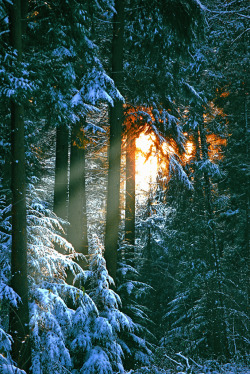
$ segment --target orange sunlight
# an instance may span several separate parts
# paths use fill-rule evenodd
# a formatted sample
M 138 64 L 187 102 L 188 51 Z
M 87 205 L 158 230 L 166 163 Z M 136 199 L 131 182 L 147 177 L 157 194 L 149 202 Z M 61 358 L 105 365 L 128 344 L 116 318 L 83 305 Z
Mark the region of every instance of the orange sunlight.
M 156 181 L 158 165 L 156 154 L 156 148 L 153 143 L 153 139 L 154 135 L 150 134 L 146 135 L 145 133 L 141 133 L 139 137 L 136 140 L 136 188 L 143 191 L 148 191 L 149 189 L 150 183 L 154 183 Z
M 156 148 L 156 136 L 152 133 L 146 134 L 143 131 L 136 140 L 136 187 L 137 191 L 148 192 L 152 184 L 156 183 L 158 171 L 161 169 L 164 173 L 167 172 L 169 165 L 169 156 L 176 152 L 178 155 L 178 150 L 175 150 L 175 146 L 168 141 L 162 142 L 157 151 Z M 210 160 L 223 159 L 223 148 L 226 144 L 226 140 L 215 134 L 211 134 L 206 136 L 208 144 L 209 154 Z M 196 151 L 196 146 L 193 137 L 188 135 L 187 133 L 183 133 L 187 138 L 184 146 L 186 151 L 183 155 L 179 155 L 185 165 L 190 162 L 195 157 Z M 203 115 L 204 123 L 210 122 L 216 115 L 224 117 L 223 111 L 212 103 L 210 103 L 211 113 Z
M 189 140 L 187 142 L 186 140 L 185 149 L 184 160 L 185 162 L 189 162 L 194 156 L 195 147 L 193 141 Z

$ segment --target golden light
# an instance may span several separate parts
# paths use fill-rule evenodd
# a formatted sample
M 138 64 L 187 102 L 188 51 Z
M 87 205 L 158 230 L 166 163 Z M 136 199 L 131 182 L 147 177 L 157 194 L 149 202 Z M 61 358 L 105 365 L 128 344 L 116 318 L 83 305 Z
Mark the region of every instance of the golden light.
M 212 160 L 216 160 L 216 159 L 220 160 L 223 158 L 224 154 L 224 148 L 225 148 L 227 143 L 226 139 L 224 139 L 215 134 L 211 134 L 207 136 L 207 139 L 209 147 L 209 158 Z
M 173 146 L 166 141 L 156 147 L 156 137 L 153 133 L 149 134 L 141 133 L 139 137 L 136 140 L 136 186 L 137 190 L 145 191 L 149 191 L 150 187 L 155 183 L 157 179 L 158 171 L 160 170 L 167 174 L 169 165 L 169 155 L 174 154 L 175 150 Z
M 194 156 L 194 152 L 195 148 L 193 141 L 188 140 L 185 145 L 185 152 L 184 157 L 186 162 L 187 162 Z
M 178 150 L 173 140 L 164 141 L 160 144 L 153 133 L 149 134 L 142 132 L 136 140 L 136 191 L 148 191 L 154 183 L 156 183 L 158 171 L 162 172 L 167 175 L 169 167 L 169 160 L 172 154 L 178 155 L 179 159 L 185 164 L 189 163 L 195 156 L 200 144 L 196 145 L 194 138 L 186 133 L 184 133 L 186 140 L 184 145 L 185 153 L 179 154 Z M 209 154 L 209 159 L 221 159 L 223 156 L 223 146 L 225 146 L 226 141 L 215 135 L 207 135 Z M 217 116 L 226 117 L 221 108 L 215 106 L 213 102 L 208 104 L 210 108 L 209 113 L 203 114 L 203 120 L 205 124 L 208 123 Z M 138 119 L 137 115 L 139 109 L 148 114 L 153 118 L 151 108 L 142 108 L 130 108 L 128 123 L 128 128 Z M 188 116 L 188 109 L 184 109 L 184 115 Z M 141 116 L 140 118 L 141 122 L 143 119 Z M 148 127 L 146 131 L 150 130 Z M 156 143 L 158 143 L 157 148 Z
M 143 191 L 148 191 L 150 184 L 155 182 L 157 177 L 158 163 L 156 153 L 156 148 L 154 145 L 154 134 L 146 135 L 145 133 L 141 133 L 139 137 L 136 140 L 136 188 Z
M 191 141 L 187 141 L 186 145 L 185 149 L 186 147 L 186 152 L 189 157 L 192 153 L 194 146 L 192 142 Z
M 168 154 L 173 154 L 175 153 L 174 148 L 170 145 L 168 143 L 164 142 L 161 146 L 163 153 L 167 155 Z

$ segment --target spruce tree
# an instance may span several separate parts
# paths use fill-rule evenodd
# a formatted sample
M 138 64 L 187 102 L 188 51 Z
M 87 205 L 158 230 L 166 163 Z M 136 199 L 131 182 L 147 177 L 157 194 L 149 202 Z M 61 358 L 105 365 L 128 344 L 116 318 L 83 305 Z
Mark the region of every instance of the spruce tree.
M 10 317 L 10 330 L 14 340 L 12 354 L 19 367 L 29 372 L 31 356 L 30 345 L 29 318 L 29 309 L 27 257 L 27 236 L 26 203 L 25 151 L 24 116 L 24 112 L 22 104 L 18 102 L 17 98 L 12 98 L 11 103 L 11 153 L 12 157 L 11 176 L 12 206 L 12 239 L 11 262 L 11 286 L 21 299 L 18 308 L 12 307 Z M 15 64 L 17 72 L 21 67 L 23 47 L 23 35 L 22 18 L 27 16 L 22 8 L 26 3 L 17 0 L 9 7 L 10 31 L 10 45 L 15 49 L 17 54 Z
M 107 265 L 108 273 L 116 280 L 117 260 L 118 234 L 120 218 L 120 174 L 121 152 L 121 138 L 123 118 L 123 103 L 121 99 L 118 99 L 110 109 L 110 134 L 109 157 L 108 185 L 107 196 L 107 210 L 105 236 L 105 254 L 104 254 Z M 115 3 L 116 12 L 114 16 L 113 27 L 112 52 L 112 77 L 117 88 L 122 91 L 123 79 L 123 55 L 124 21 L 124 2 L 121 0 L 117 0 Z
M 70 166 L 69 196 L 69 218 L 68 239 L 72 244 L 77 252 L 88 256 L 88 247 L 87 224 L 86 199 L 85 164 L 86 142 L 84 138 L 84 128 L 80 122 L 79 124 L 74 126 L 72 130 L 71 139 Z

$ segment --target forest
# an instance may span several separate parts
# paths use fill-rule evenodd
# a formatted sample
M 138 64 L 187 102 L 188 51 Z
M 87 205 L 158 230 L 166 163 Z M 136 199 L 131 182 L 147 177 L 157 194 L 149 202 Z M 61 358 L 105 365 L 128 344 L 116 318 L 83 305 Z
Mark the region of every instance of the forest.
M 0 0 L 0 374 L 250 374 L 249 345 L 249 144 L 248 111 L 250 4 L 247 0 Z

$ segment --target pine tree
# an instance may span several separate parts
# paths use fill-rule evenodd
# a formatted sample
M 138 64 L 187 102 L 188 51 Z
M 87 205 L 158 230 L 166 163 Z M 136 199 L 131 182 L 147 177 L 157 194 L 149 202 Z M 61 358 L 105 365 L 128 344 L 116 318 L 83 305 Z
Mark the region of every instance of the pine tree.
M 117 260 L 118 233 L 120 217 L 120 211 L 119 207 L 120 201 L 120 174 L 121 152 L 121 137 L 123 118 L 123 104 L 121 99 L 114 102 L 114 106 L 110 108 L 110 135 L 109 158 L 108 185 L 106 225 L 105 234 L 105 255 L 104 253 L 108 271 L 115 281 L 116 278 Z M 117 0 L 115 4 L 116 12 L 114 16 L 114 23 L 112 45 L 112 77 L 117 88 L 121 91 L 123 82 L 123 55 L 124 21 L 124 4 L 122 0 Z
M 11 309 L 10 320 L 10 328 L 14 341 L 12 349 L 12 354 L 19 367 L 29 372 L 30 363 L 31 357 L 30 346 L 28 294 L 27 253 L 27 243 L 26 202 L 25 155 L 24 134 L 24 113 L 22 104 L 17 101 L 17 99 L 12 98 L 11 103 L 11 137 L 12 171 L 11 180 L 12 202 L 12 239 L 11 262 L 11 285 L 14 291 L 19 295 L 21 302 L 18 308 L 14 307 Z M 10 7 L 10 38 L 11 46 L 15 49 L 17 54 L 15 64 L 17 69 L 21 69 L 23 43 L 22 42 L 23 35 L 22 18 L 27 18 L 23 8 L 26 2 L 15 1 Z
M 56 147 L 55 170 L 54 197 L 54 211 L 58 217 L 62 218 L 63 220 L 67 220 L 68 216 L 68 208 L 67 204 L 68 198 L 68 168 L 69 146 L 69 130 L 66 125 L 59 125 L 56 129 Z
M 126 196 L 125 219 L 125 239 L 131 246 L 135 246 L 135 162 L 136 144 L 135 139 L 135 135 L 127 134 L 126 153 Z
M 228 100 L 230 90 L 225 90 L 225 78 L 222 73 L 224 69 L 220 55 L 225 46 L 222 40 L 231 40 L 228 38 L 220 39 L 221 30 L 218 21 L 219 17 L 226 17 L 228 4 L 224 4 L 225 9 L 221 11 L 221 2 L 219 8 L 215 10 L 209 9 L 217 15 L 210 20 L 208 15 L 208 23 L 214 44 L 210 44 L 211 50 L 206 44 L 193 55 L 193 61 L 190 66 L 194 75 L 189 75 L 189 83 L 185 83 L 183 87 L 187 90 L 190 102 L 188 119 L 185 126 L 193 145 L 193 153 L 185 168 L 193 181 L 194 189 L 194 195 L 179 198 L 180 203 L 176 203 L 177 210 L 169 230 L 172 226 L 175 233 L 181 231 L 181 235 L 174 235 L 174 241 L 169 243 L 169 252 L 178 254 L 178 273 L 172 271 L 172 276 L 183 282 L 189 278 L 189 286 L 182 286 L 180 282 L 176 282 L 176 295 L 170 305 L 166 320 L 171 323 L 171 333 L 167 335 L 171 344 L 181 346 L 177 336 L 182 335 L 182 340 L 186 340 L 186 350 L 189 344 L 189 352 L 204 353 L 202 346 L 206 345 L 209 354 L 222 355 L 232 355 L 236 345 L 235 335 L 239 343 L 242 332 L 240 325 L 245 323 L 245 306 L 239 310 L 236 306 L 238 298 L 233 287 L 229 285 L 232 280 L 231 276 L 229 254 L 234 252 L 228 234 L 227 222 L 230 215 L 230 195 L 229 190 L 222 187 L 227 179 L 226 167 L 227 163 L 226 156 L 231 137 L 228 137 L 229 124 L 226 120 L 226 111 L 221 110 L 222 103 Z M 239 323 L 232 322 L 233 314 Z M 173 184 L 173 190 L 176 195 L 176 184 Z M 242 288 L 238 280 L 238 287 Z M 182 228 L 185 221 L 185 229 Z M 234 333 L 231 332 L 234 325 Z M 172 244 L 175 249 L 171 250 Z M 209 103 L 209 99 L 214 101 Z
M 88 253 L 87 219 L 86 204 L 85 160 L 85 150 L 86 146 L 84 136 L 82 123 L 72 129 L 71 140 L 70 165 L 69 199 L 69 219 L 68 238 L 77 252 L 87 256 Z

